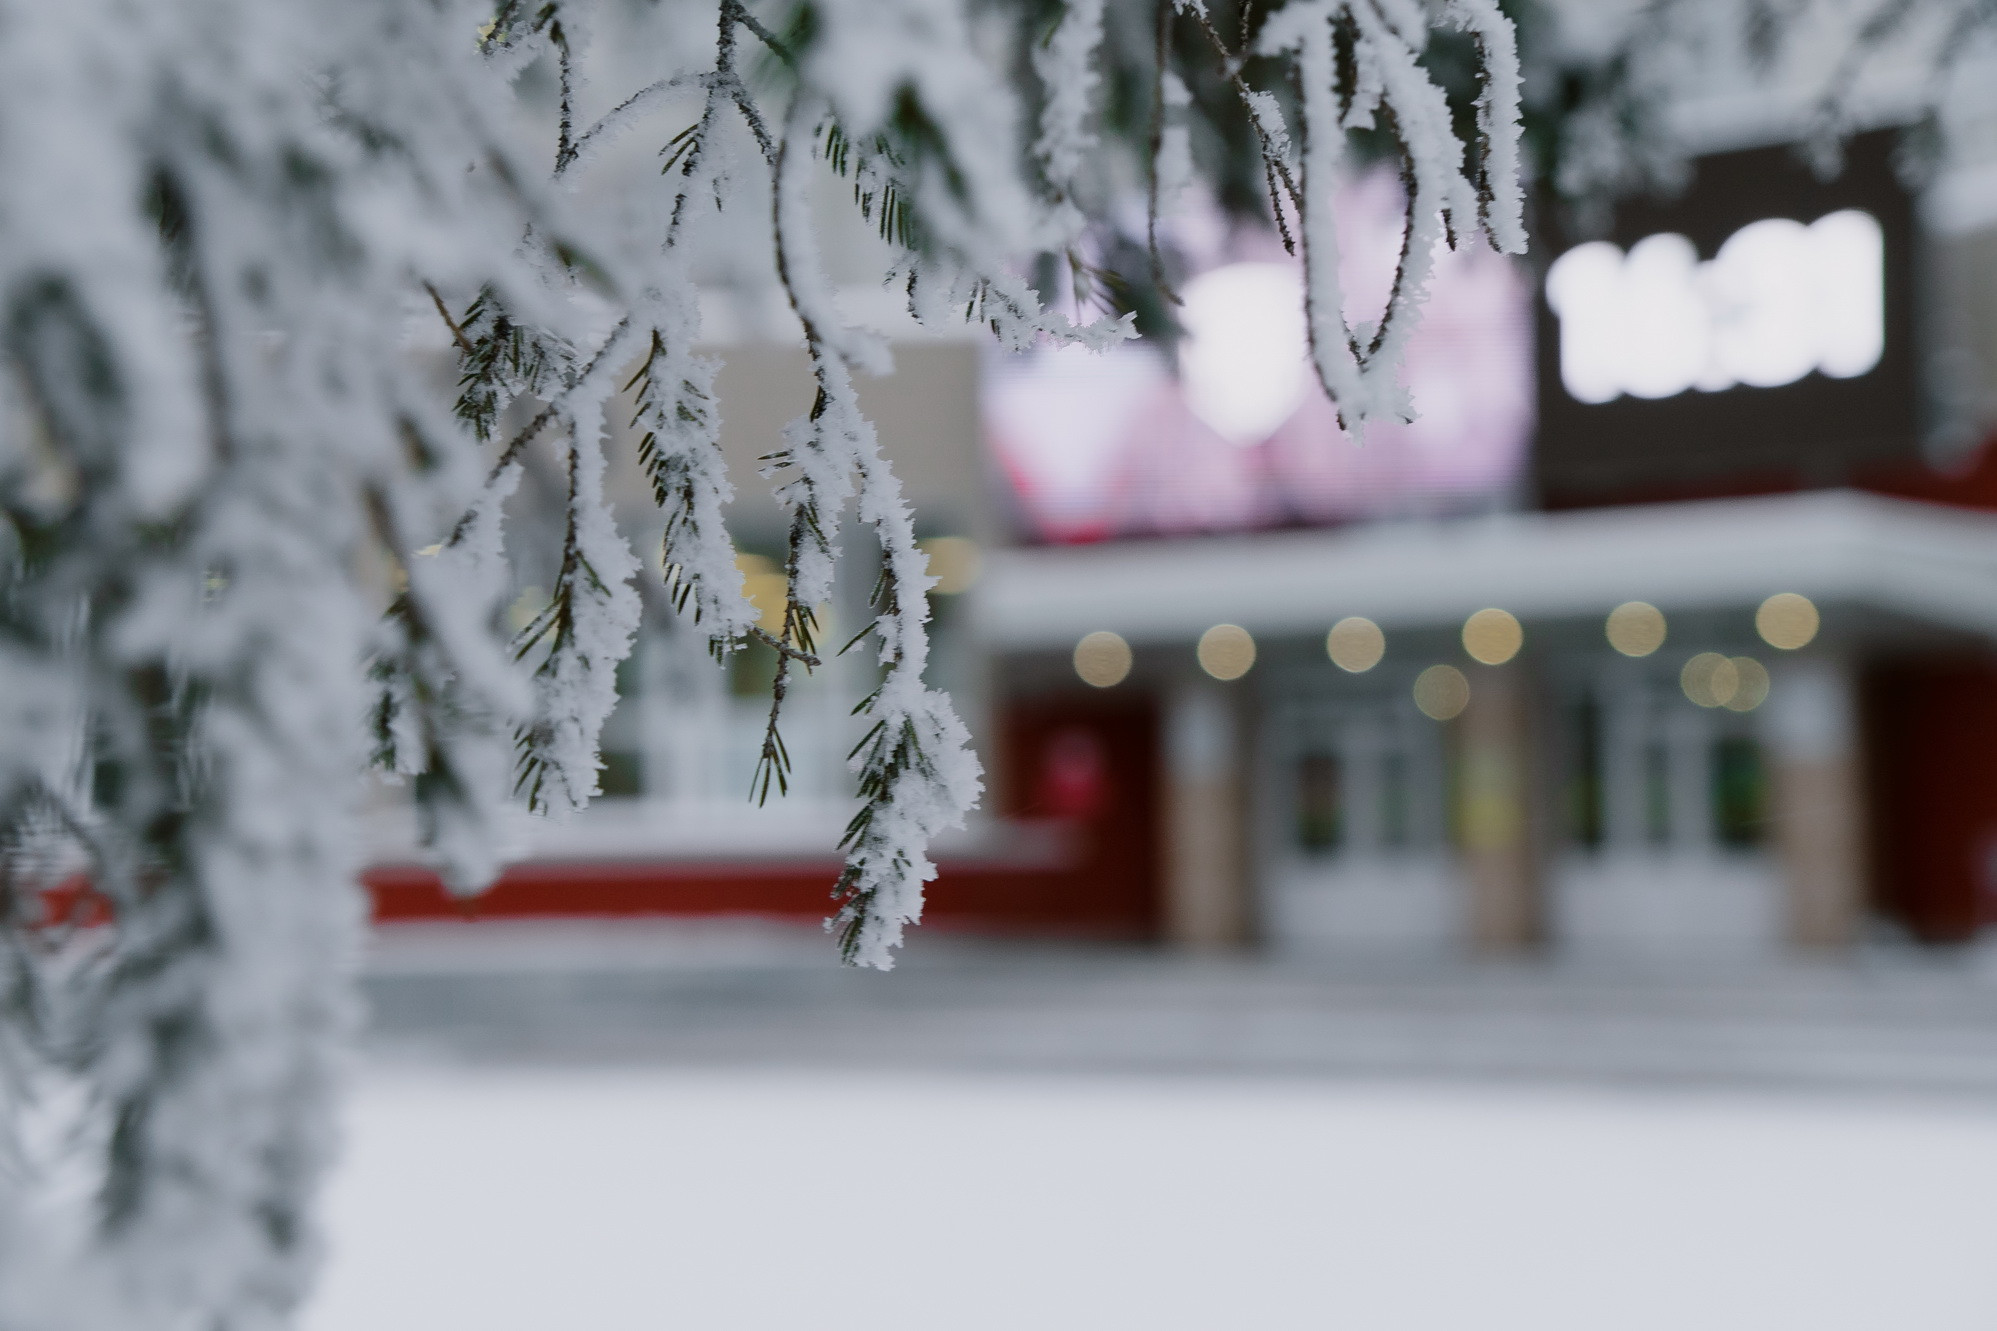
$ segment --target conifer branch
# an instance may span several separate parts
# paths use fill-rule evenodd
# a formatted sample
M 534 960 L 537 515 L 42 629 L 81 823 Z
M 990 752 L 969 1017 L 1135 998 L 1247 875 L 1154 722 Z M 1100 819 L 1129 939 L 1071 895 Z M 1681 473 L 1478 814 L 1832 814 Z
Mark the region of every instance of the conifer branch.
M 475 357 L 479 354 L 477 348 L 466 333 L 462 325 L 453 318 L 440 293 L 432 282 L 425 281 L 422 285 L 430 297 L 439 316 L 451 334 L 454 342 L 466 358 Z
M 608 358 L 620 346 L 631 321 L 626 315 L 613 329 L 589 360 L 580 370 L 569 375 L 563 388 L 519 431 L 504 446 L 488 471 L 487 482 L 488 488 L 518 461 L 523 450 L 548 426 L 564 413 L 570 397 L 587 384 L 609 363 Z M 468 531 L 473 515 L 468 511 L 457 522 L 446 541 L 449 546 L 458 544 Z M 537 368 L 526 382 L 531 385 L 538 383 L 543 372 Z

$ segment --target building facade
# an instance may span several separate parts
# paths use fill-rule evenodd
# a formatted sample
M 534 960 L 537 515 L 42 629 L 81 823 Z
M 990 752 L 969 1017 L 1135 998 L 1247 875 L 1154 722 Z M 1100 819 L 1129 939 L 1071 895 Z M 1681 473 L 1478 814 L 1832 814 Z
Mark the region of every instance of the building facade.
M 939 846 L 929 919 L 938 925 L 1341 954 L 1444 955 L 1467 951 L 1742 956 L 1846 947 L 1881 929 L 1941 942 L 1969 938 L 1997 911 L 1997 478 L 1976 411 L 1940 408 L 1928 366 L 1941 360 L 1997 382 L 1997 263 L 1983 263 L 1997 208 L 1938 226 L 1894 174 L 1890 134 L 1857 140 L 1844 176 L 1820 181 L 1781 146 L 1713 155 L 1680 199 L 1629 204 L 1593 239 L 1542 231 L 1534 268 L 1475 253 L 1444 264 L 1407 372 L 1423 420 L 1351 440 L 1307 377 L 1286 310 L 1295 272 L 1261 237 L 1191 229 L 1188 337 L 1169 366 L 1153 350 L 999 360 L 967 340 L 908 343 L 867 402 L 933 541 L 939 682 L 959 698 L 988 765 L 990 798 L 975 825 Z M 655 605 L 606 740 L 605 802 L 565 826 L 523 825 L 526 857 L 479 910 L 823 913 L 847 792 L 848 704 L 866 685 L 862 664 L 836 662 L 796 694 L 786 731 L 799 779 L 781 808 L 744 800 L 766 704 L 754 652 L 717 673 Z M 810 392 L 798 353 L 750 340 L 730 349 L 721 394 L 730 461 L 744 476 Z M 373 877 L 384 916 L 452 913 L 389 811 Z M 1350 193 L 1355 252 L 1392 260 L 1393 182 L 1364 178 Z M 779 515 L 745 500 L 733 515 L 751 595 L 772 575 Z M 863 614 L 857 585 L 828 610 L 835 629 Z

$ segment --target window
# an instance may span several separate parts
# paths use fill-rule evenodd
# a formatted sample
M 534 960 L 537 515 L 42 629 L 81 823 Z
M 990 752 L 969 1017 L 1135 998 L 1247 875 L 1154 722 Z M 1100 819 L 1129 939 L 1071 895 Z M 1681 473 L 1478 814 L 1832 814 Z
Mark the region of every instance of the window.
M 1319 752 L 1303 755 L 1296 764 L 1296 816 L 1295 833 L 1298 846 L 1308 854 L 1326 854 L 1336 851 L 1343 842 L 1345 833 L 1340 762 L 1334 753 Z
M 635 797 L 646 793 L 640 746 L 640 726 L 638 713 L 643 643 L 641 638 L 630 655 L 620 662 L 616 672 L 617 704 L 601 731 L 599 790 L 605 797 Z
M 1671 839 L 1672 815 L 1670 756 L 1668 747 L 1662 741 L 1654 741 L 1644 746 L 1643 765 L 1643 808 L 1646 840 L 1655 845 L 1664 845 Z
M 1406 752 L 1396 749 L 1381 755 L 1379 802 L 1380 838 L 1383 845 L 1397 849 L 1408 847 L 1413 841 L 1413 795 L 1409 756 Z
M 1600 743 L 1600 707 L 1592 697 L 1586 697 L 1571 709 L 1569 727 L 1570 752 L 1566 795 L 1569 835 L 1576 844 L 1592 849 L 1599 848 L 1604 841 L 1604 821 Z
M 1722 738 L 1714 745 L 1712 767 L 1712 794 L 1715 836 L 1722 846 L 1735 849 L 1748 849 L 1762 844 L 1767 830 L 1767 779 L 1760 746 L 1751 738 L 1735 736 Z

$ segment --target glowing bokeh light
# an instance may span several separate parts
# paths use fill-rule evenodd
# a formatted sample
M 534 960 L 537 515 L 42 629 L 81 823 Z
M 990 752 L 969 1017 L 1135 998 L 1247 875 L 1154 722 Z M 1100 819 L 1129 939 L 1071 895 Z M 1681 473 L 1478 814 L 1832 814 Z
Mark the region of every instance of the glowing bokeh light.
M 1525 470 L 1536 407 L 1532 325 L 1533 291 L 1527 269 L 1483 246 L 1437 247 L 1430 289 L 1400 372 L 1415 419 L 1371 422 L 1362 446 L 1346 432 L 1306 357 L 1301 329 L 1301 265 L 1270 235 L 1229 225 L 1217 206 L 1192 202 L 1166 230 L 1189 269 L 1190 310 L 1177 310 L 1192 335 L 1167 361 L 1156 343 L 987 352 L 979 385 L 985 436 L 1025 540 L 1058 543 L 1331 524 L 1377 515 L 1438 515 L 1487 507 L 1515 490 Z M 1393 289 L 1407 209 L 1397 170 L 1378 165 L 1361 169 L 1331 191 L 1339 232 L 1337 278 L 1357 319 L 1375 318 Z
M 1253 637 L 1244 629 L 1234 624 L 1219 624 L 1210 628 L 1201 636 L 1196 649 L 1197 659 L 1203 670 L 1215 679 L 1226 681 L 1238 679 L 1251 669 L 1256 659 L 1256 647 Z
M 1523 629 L 1516 617 L 1503 609 L 1487 608 L 1476 612 L 1467 619 L 1462 630 L 1462 640 L 1465 650 L 1474 660 L 1487 665 L 1501 665 L 1515 657 L 1523 645 Z
M 742 593 L 757 611 L 759 628 L 773 635 L 781 634 L 788 593 L 788 579 L 773 561 L 763 555 L 743 554 L 737 557 L 736 564 L 743 577 Z
M 1780 650 L 1797 650 L 1811 642 L 1819 631 L 1821 619 L 1818 609 L 1808 598 L 1796 593 L 1783 592 L 1772 595 L 1762 602 L 1756 611 L 1755 622 L 1757 631 L 1768 644 Z
M 1110 631 L 1095 631 L 1083 637 L 1074 648 L 1073 663 L 1077 675 L 1086 683 L 1097 688 L 1109 688 L 1121 683 L 1128 675 L 1133 665 L 1133 654 L 1126 640 Z
M 1258 444 L 1293 415 L 1311 385 L 1301 272 L 1292 265 L 1267 262 L 1241 262 L 1218 267 L 1196 277 L 1184 287 L 1178 316 L 1186 332 L 1178 351 L 1185 403 L 1191 412 L 1223 438 L 1236 445 Z
M 1418 675 L 1412 690 L 1416 706 L 1425 715 L 1437 721 L 1448 721 L 1460 715 L 1468 705 L 1470 698 L 1470 684 L 1463 672 L 1452 665 L 1430 666 Z
M 1575 401 L 1600 405 L 1623 395 L 1656 400 L 1692 390 L 1719 391 L 1741 385 L 1766 388 L 1797 382 L 1815 370 L 1835 379 L 1860 376 L 1877 365 L 1884 351 L 1884 241 L 1879 222 L 1866 212 L 1843 209 L 1806 226 L 1792 219 L 1767 218 L 1743 226 L 1723 243 L 1711 261 L 1701 263 L 1689 239 L 1669 232 L 1636 241 L 1627 254 L 1605 241 L 1584 243 L 1562 254 L 1549 268 L 1544 292 L 1560 323 L 1559 361 L 1562 384 Z
M 946 595 L 957 595 L 969 590 L 976 582 L 982 570 L 982 554 L 976 543 L 964 537 L 946 536 L 927 539 L 918 543 L 928 558 L 927 572 L 938 580 L 930 591 Z
M 1731 696 L 1724 700 L 1724 707 L 1737 712 L 1751 712 L 1768 698 L 1771 683 L 1768 671 L 1760 662 L 1750 657 L 1741 656 L 1730 658 L 1736 674 L 1737 685 Z
M 1622 655 L 1634 658 L 1651 655 L 1664 645 L 1667 635 L 1667 622 L 1662 612 L 1648 602 L 1630 601 L 1617 606 L 1606 618 L 1605 632 L 1610 645 Z
M 1733 660 L 1716 652 L 1702 652 L 1691 657 L 1681 670 L 1680 683 L 1685 696 L 1696 705 L 1706 708 L 1716 708 L 1727 704 L 1738 692 L 1740 685 L 1739 670 Z
M 1350 673 L 1362 673 L 1375 667 L 1383 657 L 1386 643 L 1383 631 L 1370 619 L 1355 616 L 1340 619 L 1327 634 L 1326 650 L 1329 657 L 1340 668 Z

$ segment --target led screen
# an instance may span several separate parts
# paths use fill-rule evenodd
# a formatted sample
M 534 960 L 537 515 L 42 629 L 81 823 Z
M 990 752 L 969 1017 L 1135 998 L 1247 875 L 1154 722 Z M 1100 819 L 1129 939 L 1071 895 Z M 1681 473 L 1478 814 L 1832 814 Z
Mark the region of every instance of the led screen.
M 1564 237 L 1552 226 L 1534 236 L 1544 274 L 1536 481 L 1542 501 L 1557 506 L 1853 483 L 1918 447 L 1912 202 L 1895 169 L 1893 135 L 1876 131 L 1850 141 L 1841 173 L 1821 178 L 1790 148 L 1776 145 L 1697 158 L 1687 187 L 1676 196 L 1630 198 L 1616 206 L 1607 235 Z
M 1884 349 L 1883 232 L 1876 218 L 1859 209 L 1829 213 L 1806 226 L 1791 218 L 1766 218 L 1743 226 L 1720 245 L 1715 258 L 1702 262 L 1689 238 L 1675 233 L 1656 233 L 1636 242 L 1627 253 L 1605 240 L 1582 243 L 1553 260 L 1545 281 L 1546 298 L 1559 324 L 1559 374 L 1567 396 L 1583 404 L 1602 404 L 1624 394 L 1653 400 L 1688 392 L 1785 386 L 1816 372 L 1841 380 L 1863 375 L 1878 365 Z
M 1404 379 L 1418 414 L 1411 424 L 1374 424 L 1357 443 L 1341 429 L 1306 360 L 1300 268 L 1269 235 L 1233 233 L 1211 221 L 1182 227 L 1177 238 L 1198 271 L 1182 285 L 1184 339 L 1171 363 L 1152 345 L 1129 345 L 1104 353 L 1049 348 L 1011 357 L 995 352 L 984 379 L 984 425 L 1025 540 L 1071 542 L 1331 523 L 1364 517 L 1442 513 L 1497 505 L 1516 493 L 1534 423 L 1531 283 L 1520 266 L 1480 246 L 1440 255 L 1425 316 L 1408 349 Z M 1338 198 L 1342 285 L 1360 312 L 1383 308 L 1398 255 L 1403 207 L 1398 179 L 1384 170 L 1356 179 Z

